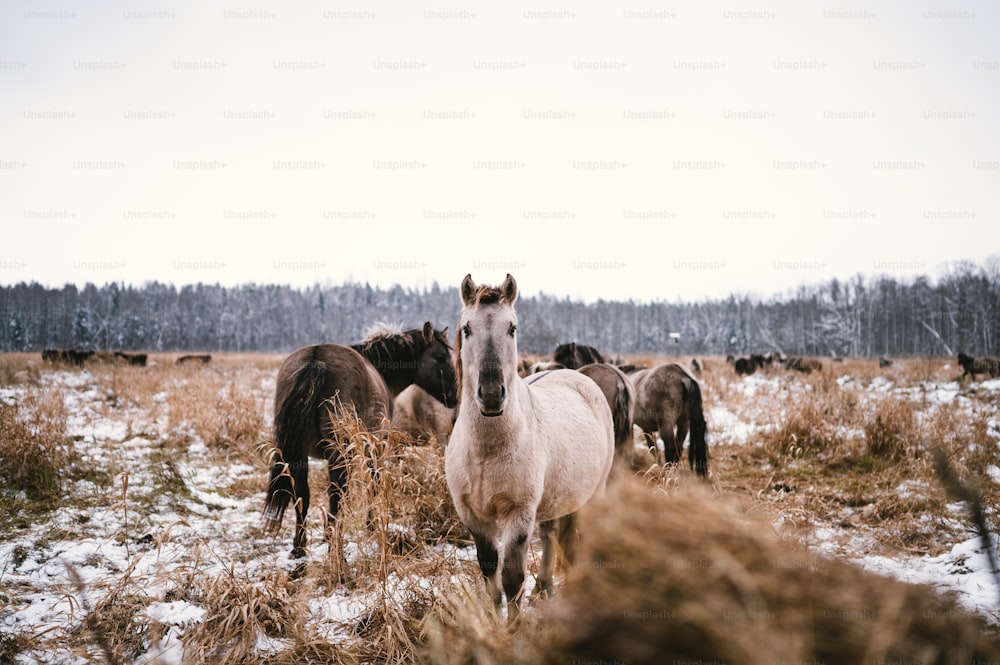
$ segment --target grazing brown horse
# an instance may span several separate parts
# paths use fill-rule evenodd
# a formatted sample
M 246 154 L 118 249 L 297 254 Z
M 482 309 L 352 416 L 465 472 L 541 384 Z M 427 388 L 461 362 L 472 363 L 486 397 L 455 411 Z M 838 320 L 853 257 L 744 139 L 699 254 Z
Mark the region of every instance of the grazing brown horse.
M 82 367 L 85 361 L 94 355 L 94 351 L 88 350 L 66 349 L 46 349 L 42 351 L 42 360 L 53 363 L 64 363 Z
M 569 369 L 578 369 L 584 365 L 594 363 L 604 363 L 605 360 L 601 353 L 591 346 L 574 342 L 570 343 L 558 345 L 553 354 L 553 362 Z
M 803 373 L 808 374 L 814 371 L 822 371 L 822 362 L 815 358 L 797 357 L 789 357 L 784 362 L 785 368 L 789 370 L 795 370 Z
M 567 560 L 571 561 L 576 537 L 573 515 L 596 495 L 603 493 L 614 458 L 614 437 L 611 412 L 604 397 L 593 381 L 573 370 L 555 370 L 522 378 L 517 374 L 517 319 L 513 306 L 517 296 L 516 281 L 508 274 L 501 287 L 477 286 L 469 274 L 463 279 L 460 290 L 463 306 L 456 345 L 456 368 L 461 396 L 456 423 L 445 454 L 445 473 L 450 494 L 458 515 L 474 537 L 479 565 L 495 608 L 499 608 L 502 598 L 497 579 L 499 571 L 510 620 L 517 617 L 524 579 L 528 542 L 537 520 L 540 524 L 543 549 L 538 586 L 543 593 L 551 590 L 556 554 L 556 527 Z
M 611 408 L 615 441 L 615 452 L 616 466 L 620 469 L 627 471 L 631 470 L 633 451 L 633 417 L 635 405 L 635 392 L 630 380 L 618 367 L 604 363 L 590 363 L 576 370 L 591 378 L 601 390 Z
M 734 368 L 737 375 L 744 376 L 748 376 L 754 374 L 758 368 L 758 364 L 754 357 L 741 357 L 734 360 Z
M 120 351 L 113 352 L 115 357 L 124 361 L 131 366 L 145 367 L 147 364 L 148 354 L 144 353 L 128 353 Z
M 703 478 L 708 474 L 706 427 L 703 411 L 701 391 L 698 382 L 681 366 L 675 363 L 667 363 L 645 370 L 640 370 L 629 375 L 636 392 L 636 403 L 633 422 L 643 430 L 649 446 L 655 457 L 659 459 L 656 443 L 656 432 L 663 441 L 666 464 L 677 464 L 684 442 L 690 430 L 689 464 Z
M 304 557 L 306 540 L 305 519 L 309 506 L 308 459 L 310 455 L 327 461 L 330 484 L 328 490 L 330 519 L 336 518 L 347 477 L 335 423 L 339 416 L 355 416 L 371 431 L 378 431 L 392 415 L 394 397 L 410 384 L 417 384 L 446 406 L 455 406 L 456 387 L 450 347 L 445 331 L 436 331 L 428 321 L 423 327 L 402 332 L 383 328 L 372 332 L 356 345 L 322 344 L 300 348 L 286 358 L 279 369 L 276 383 L 274 429 L 276 451 L 271 471 L 264 513 L 269 530 L 276 533 L 289 503 L 294 499 L 296 524 L 291 557 Z
M 411 385 L 402 391 L 395 399 L 391 424 L 394 429 L 407 433 L 416 441 L 429 441 L 433 437 L 442 449 L 446 448 L 455 417 L 455 409 L 446 406 L 418 385 Z
M 1000 376 L 1000 360 L 991 357 L 979 358 L 975 358 L 963 353 L 958 353 L 958 362 L 963 369 L 963 373 L 961 379 L 968 375 L 974 381 L 977 374 L 985 374 L 991 377 L 995 377 Z
M 211 360 L 211 354 L 189 354 L 187 355 L 183 355 L 177 358 L 176 364 L 184 364 L 195 363 L 208 364 Z

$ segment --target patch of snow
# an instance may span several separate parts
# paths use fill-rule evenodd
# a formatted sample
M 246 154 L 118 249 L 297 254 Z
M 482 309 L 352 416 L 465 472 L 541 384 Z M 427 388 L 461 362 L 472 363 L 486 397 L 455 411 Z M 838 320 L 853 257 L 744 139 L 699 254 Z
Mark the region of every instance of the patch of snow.
M 709 432 L 714 433 L 713 438 L 718 441 L 719 437 L 729 443 L 745 444 L 758 429 L 755 425 L 741 420 L 736 414 L 723 405 L 717 404 L 710 408 L 707 417 Z
M 991 479 L 991 481 L 997 484 L 1000 484 L 1000 467 L 995 465 L 991 465 L 986 468 L 986 472 L 987 476 Z
M 182 600 L 167 602 L 153 602 L 148 605 L 146 612 L 150 619 L 165 624 L 183 626 L 201 622 L 206 614 L 206 609 Z
M 865 569 L 893 577 L 909 583 L 926 584 L 945 590 L 954 590 L 959 601 L 965 608 L 993 618 L 995 622 L 1000 619 L 997 602 L 1000 597 L 1000 588 L 990 568 L 989 559 L 982 547 L 980 539 L 976 537 L 957 544 L 947 553 L 934 557 L 927 556 L 901 560 L 880 556 L 867 556 L 853 559 Z M 998 541 L 994 535 L 994 549 Z

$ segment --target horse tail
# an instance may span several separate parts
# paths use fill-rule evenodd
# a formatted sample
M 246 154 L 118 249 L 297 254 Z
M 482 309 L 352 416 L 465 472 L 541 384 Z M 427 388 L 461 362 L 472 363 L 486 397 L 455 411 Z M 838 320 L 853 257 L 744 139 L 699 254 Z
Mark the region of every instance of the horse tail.
M 292 388 L 276 408 L 274 420 L 275 432 L 275 451 L 264 511 L 264 517 L 270 531 L 275 532 L 279 528 L 285 511 L 293 496 L 297 498 L 308 491 L 308 458 L 312 442 L 307 440 L 307 435 L 316 418 L 317 400 L 328 370 L 326 364 L 319 360 L 312 358 L 291 375 Z
M 690 429 L 689 464 L 697 471 L 698 475 L 706 477 L 708 473 L 707 451 L 706 432 L 707 428 L 704 416 L 700 386 L 696 380 L 687 381 L 688 391 Z
M 620 376 L 615 388 L 612 413 L 616 452 L 624 454 L 631 450 L 632 440 L 632 415 L 634 407 L 634 396 L 627 384 L 627 379 Z

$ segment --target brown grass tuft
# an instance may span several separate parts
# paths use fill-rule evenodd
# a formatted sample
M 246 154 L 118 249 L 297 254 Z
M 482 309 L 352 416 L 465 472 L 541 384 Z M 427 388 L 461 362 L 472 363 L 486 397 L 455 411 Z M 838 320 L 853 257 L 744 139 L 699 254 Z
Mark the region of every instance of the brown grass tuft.
M 911 402 L 891 397 L 885 397 L 875 403 L 873 415 L 865 422 L 864 429 L 868 452 L 874 456 L 898 460 L 909 454 L 912 458 L 919 442 L 915 410 Z
M 25 492 L 31 500 L 58 497 L 61 485 L 60 477 L 68 466 L 73 456 L 71 443 L 66 434 L 66 415 L 61 393 L 57 391 L 46 395 L 32 390 L 22 402 L 11 405 L 0 403 L 0 483 L 6 491 Z
M 1000 659 L 1000 651 L 982 620 L 927 587 L 910 585 L 867 573 L 850 564 L 812 556 L 805 549 L 776 537 L 769 525 L 701 486 L 683 485 L 668 495 L 632 482 L 622 482 L 611 489 L 607 502 L 586 512 L 580 556 L 559 596 L 539 608 L 540 630 L 520 629 L 517 641 L 529 643 L 528 653 L 515 651 L 514 641 L 503 640 L 498 651 L 489 651 L 487 638 L 472 644 L 460 637 L 481 631 L 477 617 L 452 629 L 462 649 L 447 653 L 440 662 L 626 662 L 634 664 L 695 661 L 764 664 L 779 662 L 884 662 L 963 663 Z
M 213 579 L 202 580 L 195 588 L 192 600 L 196 601 L 208 611 L 203 621 L 185 631 L 182 639 L 185 651 L 185 662 L 198 663 L 256 663 L 261 661 L 257 646 L 260 637 L 295 640 L 301 636 L 301 625 L 308 614 L 308 607 L 302 594 L 297 594 L 297 583 L 283 570 L 267 570 L 258 579 L 236 571 L 231 565 Z

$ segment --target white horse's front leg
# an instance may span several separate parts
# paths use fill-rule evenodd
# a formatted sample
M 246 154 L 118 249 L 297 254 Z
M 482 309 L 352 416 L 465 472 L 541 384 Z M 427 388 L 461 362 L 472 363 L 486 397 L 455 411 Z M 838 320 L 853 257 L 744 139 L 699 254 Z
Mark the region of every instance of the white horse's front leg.
M 508 620 L 513 622 L 518 616 L 520 611 L 519 604 L 522 594 L 525 575 L 527 549 L 534 524 L 534 514 L 529 514 L 515 518 L 505 532 L 505 541 L 502 576 L 502 581 L 507 600 Z
M 490 538 L 474 532 L 472 533 L 476 545 L 478 562 L 486 583 L 486 589 L 493 603 L 494 609 L 499 611 L 501 600 L 501 595 L 497 581 L 497 577 L 499 557 L 497 549 Z
M 539 527 L 543 548 L 538 592 L 539 596 L 551 596 L 556 559 L 556 544 L 557 540 L 556 527 L 556 519 L 539 523 Z

